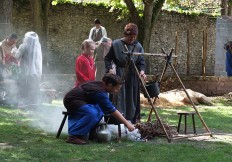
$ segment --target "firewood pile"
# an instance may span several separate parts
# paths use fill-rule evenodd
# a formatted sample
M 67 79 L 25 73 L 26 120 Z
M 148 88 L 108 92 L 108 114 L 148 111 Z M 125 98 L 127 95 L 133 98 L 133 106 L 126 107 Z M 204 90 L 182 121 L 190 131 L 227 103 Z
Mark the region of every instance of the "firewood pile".
M 146 138 L 146 139 L 155 137 L 160 136 L 166 136 L 166 135 L 159 121 L 158 120 L 154 120 L 156 121 L 141 123 L 137 123 L 135 126 L 139 131 L 141 135 L 141 138 Z M 165 123 L 163 123 L 164 126 L 166 131 L 169 136 L 170 137 L 174 137 L 172 136 L 178 135 L 176 128 L 173 127 Z

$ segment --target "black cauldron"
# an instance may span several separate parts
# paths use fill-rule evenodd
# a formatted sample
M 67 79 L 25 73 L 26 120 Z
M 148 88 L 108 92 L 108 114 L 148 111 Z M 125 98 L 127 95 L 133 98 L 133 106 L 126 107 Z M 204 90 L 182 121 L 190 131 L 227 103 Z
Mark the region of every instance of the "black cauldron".
M 150 98 L 157 97 L 158 97 L 158 96 L 160 92 L 160 90 L 158 82 L 149 82 L 151 83 L 147 83 L 145 86 L 148 93 L 150 97 Z M 147 98 L 148 98 L 148 97 L 144 91 L 144 97 Z

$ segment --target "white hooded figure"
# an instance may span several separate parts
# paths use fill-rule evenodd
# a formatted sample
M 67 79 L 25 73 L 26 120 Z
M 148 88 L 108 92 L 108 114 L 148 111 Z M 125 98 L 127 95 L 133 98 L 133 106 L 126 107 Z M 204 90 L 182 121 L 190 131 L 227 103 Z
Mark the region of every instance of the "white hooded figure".
M 20 96 L 24 99 L 25 97 L 27 104 L 29 100 L 29 102 L 34 104 L 37 100 L 39 89 L 39 83 L 41 78 L 42 72 L 42 55 L 41 44 L 40 44 L 38 35 L 35 32 L 31 31 L 26 33 L 22 44 L 20 45 L 15 57 L 20 60 L 20 65 L 21 73 L 19 79 L 19 96 Z
M 20 65 L 22 68 L 24 74 L 27 75 L 36 75 L 39 80 L 40 80 L 42 73 L 42 55 L 41 44 L 40 44 L 38 35 L 34 32 L 32 31 L 26 33 L 22 44 L 20 45 L 17 53 L 16 54 L 16 58 L 20 59 Z

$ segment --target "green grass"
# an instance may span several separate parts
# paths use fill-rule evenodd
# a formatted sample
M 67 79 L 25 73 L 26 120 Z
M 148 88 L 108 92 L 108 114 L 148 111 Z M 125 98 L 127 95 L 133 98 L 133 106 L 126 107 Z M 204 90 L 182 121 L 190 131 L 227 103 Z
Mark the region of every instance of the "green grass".
M 0 144 L 5 143 L 7 147 L 0 147 L 0 161 L 44 161 L 48 162 L 53 161 L 95 161 L 103 162 L 112 161 L 119 162 L 123 161 L 130 162 L 160 161 L 165 162 L 199 162 L 219 162 L 230 162 L 232 158 L 232 140 L 227 140 L 223 138 L 219 141 L 215 140 L 210 141 L 206 140 L 197 141 L 185 139 L 171 141 L 171 143 L 167 142 L 166 138 L 158 137 L 145 143 L 141 142 L 137 142 L 123 141 L 120 143 L 113 141 L 109 143 L 97 143 L 91 141 L 89 145 L 81 146 L 69 144 L 65 142 L 67 135 L 63 133 L 59 139 L 55 138 L 56 134 L 44 132 L 43 130 L 30 126 L 30 122 L 37 119 L 30 116 L 31 111 L 27 111 L 10 107 L 0 107 Z M 219 100 L 215 100 L 215 106 L 202 106 L 197 108 L 210 130 L 216 134 L 218 132 L 231 135 L 232 131 L 232 105 L 230 100 L 221 99 Z M 186 107 L 166 108 L 168 109 L 158 108 L 157 110 L 161 118 L 166 122 L 172 125 L 177 125 L 178 119 L 176 112 L 178 110 L 193 109 L 187 105 Z M 196 122 L 197 130 L 205 131 L 204 130 L 201 122 L 197 117 Z M 146 120 L 148 114 L 149 108 L 142 108 L 143 119 Z M 52 104 L 58 106 L 63 102 L 57 101 Z M 50 107 L 52 111 L 55 108 L 51 105 L 47 104 L 46 107 Z M 188 121 L 190 125 L 192 121 Z

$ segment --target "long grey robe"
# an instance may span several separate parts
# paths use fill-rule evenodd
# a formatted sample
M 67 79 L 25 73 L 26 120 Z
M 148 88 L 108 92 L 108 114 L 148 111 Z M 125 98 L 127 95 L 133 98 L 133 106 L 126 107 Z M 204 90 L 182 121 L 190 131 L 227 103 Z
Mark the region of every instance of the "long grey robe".
M 104 58 L 109 51 L 110 45 L 109 45 L 106 43 L 103 43 L 99 44 L 95 50 L 95 57 L 96 73 L 96 80 L 101 81 L 105 73 L 105 67 Z
M 117 96 L 116 108 L 121 112 L 126 119 L 132 121 L 130 122 L 134 123 L 137 121 L 135 120 L 140 118 L 140 85 L 139 78 L 132 63 L 131 62 L 129 68 L 125 77 L 125 82 Z M 105 64 L 106 72 L 108 72 L 110 68 L 111 70 L 112 68 L 112 60 L 116 65 L 116 74 L 120 76 L 122 76 L 125 70 L 124 70 L 129 58 L 128 54 L 122 53 L 127 51 L 125 47 L 125 44 L 129 50 L 130 52 L 133 48 L 135 44 L 134 52 L 136 52 L 143 53 L 144 51 L 140 43 L 139 42 L 132 44 L 128 44 L 122 41 L 122 39 L 118 39 L 114 41 L 113 41 L 112 45 L 108 53 L 105 57 L 104 62 L 105 60 Z M 138 70 L 139 71 L 143 70 L 145 71 L 146 66 L 144 57 L 141 55 L 133 55 L 132 58 Z

